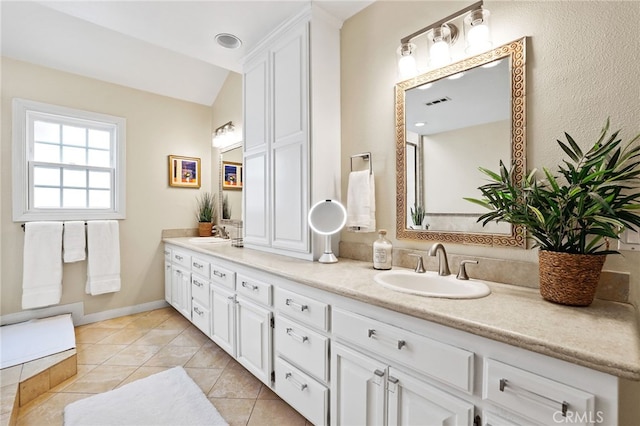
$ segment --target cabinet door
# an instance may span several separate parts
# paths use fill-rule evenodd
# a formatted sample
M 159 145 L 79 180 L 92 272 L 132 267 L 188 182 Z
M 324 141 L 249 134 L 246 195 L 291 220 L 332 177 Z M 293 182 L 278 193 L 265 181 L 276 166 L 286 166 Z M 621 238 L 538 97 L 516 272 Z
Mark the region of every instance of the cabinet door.
M 165 299 L 170 305 L 172 302 L 172 295 L 171 297 L 172 289 L 172 271 L 170 262 L 165 261 L 165 266 L 164 289 Z
M 270 220 L 268 160 L 266 151 L 244 155 L 244 184 L 243 195 L 244 203 L 243 207 L 244 225 L 244 240 L 246 243 L 264 246 L 270 246 L 269 220 Z
M 304 23 L 286 33 L 276 42 L 271 51 L 271 68 L 273 72 L 272 84 L 273 126 L 273 141 L 271 145 L 272 197 L 273 206 L 272 223 L 272 246 L 281 249 L 304 252 L 309 252 L 309 231 L 306 220 L 309 202 L 308 156 L 309 136 L 308 126 L 309 116 L 309 46 L 308 23 Z
M 271 322 L 272 314 L 273 313 L 237 296 L 236 307 L 236 330 L 237 352 L 237 360 L 260 380 L 269 385 L 271 384 L 272 359 L 272 343 Z
M 249 152 L 256 150 L 266 150 L 266 146 L 268 139 L 268 116 L 267 112 L 268 104 L 268 92 L 269 88 L 268 79 L 268 56 L 264 54 L 245 66 L 243 83 L 244 87 L 244 100 L 243 104 L 244 108 L 244 151 Z
M 390 367 L 389 370 L 387 390 L 388 400 L 388 426 L 405 425 L 473 425 L 474 405 L 458 398 L 400 371 Z
M 211 295 L 210 301 L 211 303 L 211 318 L 212 320 L 210 336 L 214 342 L 228 353 L 235 357 L 235 331 L 234 327 L 235 321 L 235 297 L 234 293 L 230 292 L 215 285 L 211 285 L 210 289 Z
M 190 272 L 180 267 L 172 265 L 171 296 L 172 305 L 182 314 L 188 319 L 191 319 L 191 285 Z
M 335 426 L 362 426 L 369 425 L 376 426 L 385 424 L 385 391 L 386 365 L 339 344 L 334 344 L 331 362 L 332 377 L 331 382 L 331 424 Z

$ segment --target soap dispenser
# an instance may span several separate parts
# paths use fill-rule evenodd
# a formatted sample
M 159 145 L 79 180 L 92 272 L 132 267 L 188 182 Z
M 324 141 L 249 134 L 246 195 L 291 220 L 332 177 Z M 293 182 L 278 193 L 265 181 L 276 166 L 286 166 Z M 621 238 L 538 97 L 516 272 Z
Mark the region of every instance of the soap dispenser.
M 387 231 L 384 229 L 380 229 L 378 232 L 378 238 L 373 244 L 373 265 L 374 269 L 385 270 L 391 269 L 392 265 L 392 245 L 390 241 L 385 238 Z

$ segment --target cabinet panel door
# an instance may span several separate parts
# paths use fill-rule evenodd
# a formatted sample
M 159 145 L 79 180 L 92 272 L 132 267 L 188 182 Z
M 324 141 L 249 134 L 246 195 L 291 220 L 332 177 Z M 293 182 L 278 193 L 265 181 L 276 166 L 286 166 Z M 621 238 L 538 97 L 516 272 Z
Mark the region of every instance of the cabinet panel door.
M 432 386 L 409 375 L 390 367 L 388 378 L 388 426 L 405 425 L 466 425 L 471 426 L 473 422 L 474 405 L 462 400 Z
M 235 331 L 234 327 L 235 321 L 235 297 L 233 293 L 219 287 L 215 285 L 211 285 L 211 331 L 210 336 L 214 342 L 228 353 L 235 357 Z
M 273 313 L 237 296 L 236 307 L 236 329 L 237 351 L 237 360 L 260 380 L 267 384 L 271 384 L 272 347 L 271 329 L 270 322 Z
M 272 219 L 273 227 L 273 237 L 272 246 L 278 248 L 308 252 L 309 230 L 307 224 L 308 187 L 306 149 L 302 142 L 278 147 L 273 150 L 273 215 Z
M 256 149 L 266 149 L 268 131 L 267 126 L 267 112 L 268 92 L 269 88 L 268 83 L 268 76 L 267 55 L 264 55 L 247 66 L 244 75 L 244 123 L 247 124 L 244 128 L 244 152 Z
M 191 319 L 191 281 L 190 272 L 180 267 L 173 265 L 172 268 L 172 289 L 171 294 L 172 305 L 182 314 L 188 319 Z
M 273 87 L 272 92 L 273 96 L 274 146 L 289 143 L 292 139 L 299 140 L 301 135 L 305 135 L 304 139 L 306 140 L 309 104 L 308 99 L 308 48 L 309 42 L 308 38 L 307 23 L 285 34 L 274 46 L 271 51 L 271 56 L 273 75 Z
M 172 302 L 171 294 L 172 290 L 172 273 L 171 266 L 170 262 L 166 261 L 165 262 L 165 299 L 170 305 Z
M 367 426 L 385 425 L 385 387 L 386 365 L 376 361 L 358 352 L 345 347 L 339 344 L 335 344 L 332 350 L 331 369 L 332 373 L 331 386 L 331 424 L 335 426 Z
M 267 152 L 263 152 L 244 156 L 244 188 L 243 192 L 244 202 L 243 208 L 245 233 L 244 238 L 247 243 L 266 246 L 270 245 L 268 224 L 270 216 L 269 213 L 269 179 L 267 171 Z

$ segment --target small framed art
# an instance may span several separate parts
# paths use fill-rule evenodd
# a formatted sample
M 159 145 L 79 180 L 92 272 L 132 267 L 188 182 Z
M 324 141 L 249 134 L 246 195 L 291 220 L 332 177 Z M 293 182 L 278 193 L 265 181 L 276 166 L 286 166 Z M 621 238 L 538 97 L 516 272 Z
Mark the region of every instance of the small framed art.
M 196 188 L 200 188 L 201 184 L 201 179 L 200 158 L 169 155 L 169 185 L 173 187 Z
M 223 167 L 223 190 L 241 190 L 243 186 L 243 168 L 242 163 L 232 162 L 223 161 L 222 165 Z

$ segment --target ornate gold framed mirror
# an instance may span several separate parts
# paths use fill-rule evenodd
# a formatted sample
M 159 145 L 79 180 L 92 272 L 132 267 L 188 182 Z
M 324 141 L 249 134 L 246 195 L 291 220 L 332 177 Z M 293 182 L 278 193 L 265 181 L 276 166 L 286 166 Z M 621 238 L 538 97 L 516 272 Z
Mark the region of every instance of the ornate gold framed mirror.
M 526 247 L 524 228 L 506 223 L 483 225 L 476 220 L 483 213 L 482 208 L 462 199 L 466 197 L 480 197 L 478 187 L 485 183 L 480 167 L 497 170 L 500 161 L 513 165 L 515 179 L 522 180 L 526 169 L 525 56 L 526 38 L 522 38 L 484 53 L 398 83 L 395 88 L 396 140 L 396 234 L 397 239 L 432 240 L 452 243 L 493 246 Z

